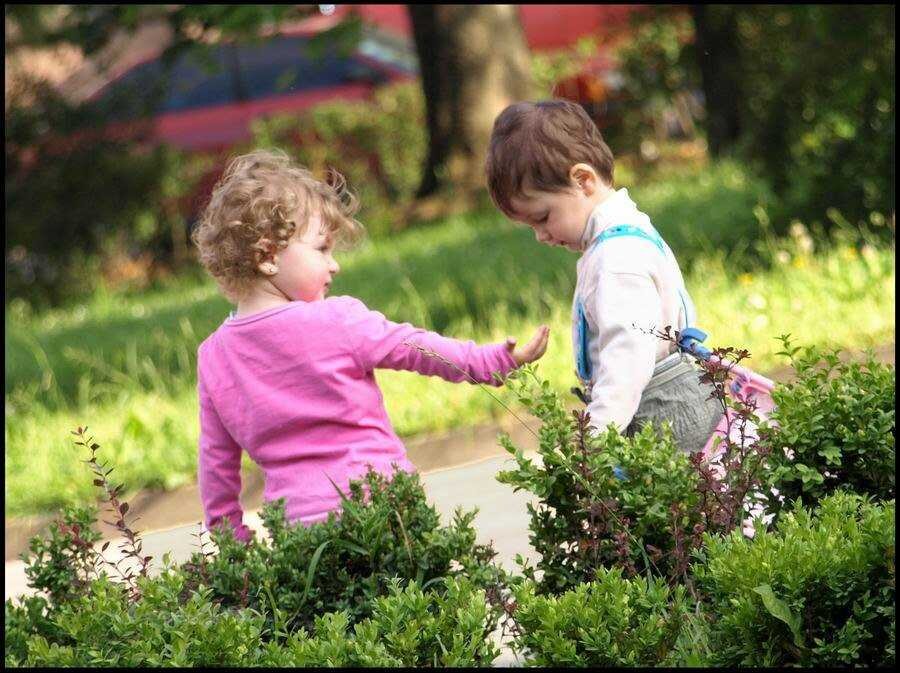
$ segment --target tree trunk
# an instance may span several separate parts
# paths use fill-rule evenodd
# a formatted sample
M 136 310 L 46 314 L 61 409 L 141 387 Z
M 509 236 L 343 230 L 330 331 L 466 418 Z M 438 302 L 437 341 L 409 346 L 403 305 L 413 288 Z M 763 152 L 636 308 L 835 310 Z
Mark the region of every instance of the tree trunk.
M 719 156 L 733 146 L 741 131 L 740 106 L 742 102 L 742 89 L 740 55 L 737 41 L 736 10 L 730 6 L 689 5 L 695 28 L 696 45 L 704 92 L 706 109 L 706 125 L 710 152 L 714 156 Z
M 474 195 L 484 187 L 483 165 L 493 122 L 499 112 L 512 102 L 528 99 L 531 94 L 530 56 L 515 5 L 409 5 L 425 100 L 429 149 L 418 194 L 417 217 L 440 215 L 440 201 L 446 207 L 453 205 L 460 209 L 470 204 Z

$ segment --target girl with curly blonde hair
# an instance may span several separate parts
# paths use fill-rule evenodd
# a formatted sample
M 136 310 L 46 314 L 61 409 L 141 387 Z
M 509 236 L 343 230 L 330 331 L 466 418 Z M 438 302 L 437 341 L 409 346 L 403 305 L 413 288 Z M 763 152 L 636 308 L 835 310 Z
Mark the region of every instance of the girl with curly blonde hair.
M 346 492 L 350 480 L 361 478 L 370 467 L 388 476 L 396 469 L 415 470 L 389 420 L 374 375 L 375 368 L 409 370 L 455 382 L 468 381 L 498 385 L 494 373 L 503 377 L 518 366 L 541 358 L 547 346 L 548 328 L 542 325 L 526 346 L 516 347 L 514 339 L 484 346 L 452 339 L 406 324 L 394 323 L 351 296 L 325 297 L 340 266 L 334 257 L 335 247 L 358 239 L 364 230 L 354 217 L 358 203 L 336 171 L 323 183 L 279 151 L 257 151 L 233 159 L 216 186 L 193 236 L 202 263 L 237 309 L 198 347 L 198 392 L 200 405 L 199 484 L 207 528 L 229 524 L 239 539 L 248 540 L 252 532 L 242 523 L 240 461 L 242 450 L 265 472 L 265 501 L 285 498 L 287 520 L 309 525 L 340 511 L 341 498 L 335 486 Z

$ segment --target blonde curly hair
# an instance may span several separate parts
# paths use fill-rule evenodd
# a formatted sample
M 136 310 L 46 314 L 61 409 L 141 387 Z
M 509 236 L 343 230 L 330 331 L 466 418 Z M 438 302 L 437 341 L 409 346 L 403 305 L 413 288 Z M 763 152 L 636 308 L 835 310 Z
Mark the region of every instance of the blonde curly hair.
M 353 218 L 358 208 L 358 200 L 347 188 L 343 175 L 331 169 L 326 182 L 316 179 L 310 171 L 296 164 L 281 150 L 257 150 L 233 159 L 213 189 L 210 200 L 190 238 L 198 248 L 200 262 L 216 280 L 225 296 L 236 303 L 260 276 L 258 265 L 286 246 L 291 237 L 305 233 L 311 215 L 320 214 L 323 225 L 339 246 L 355 242 L 363 233 L 363 226 Z

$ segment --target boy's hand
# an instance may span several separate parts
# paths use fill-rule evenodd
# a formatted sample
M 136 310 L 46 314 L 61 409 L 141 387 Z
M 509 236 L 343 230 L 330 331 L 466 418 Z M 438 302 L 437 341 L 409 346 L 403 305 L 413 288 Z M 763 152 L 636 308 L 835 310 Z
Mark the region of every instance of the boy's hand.
M 535 361 L 542 357 L 546 350 L 548 342 L 549 332 L 549 326 L 542 325 L 527 344 L 521 347 L 516 347 L 516 339 L 512 337 L 508 337 L 506 346 L 518 366 Z

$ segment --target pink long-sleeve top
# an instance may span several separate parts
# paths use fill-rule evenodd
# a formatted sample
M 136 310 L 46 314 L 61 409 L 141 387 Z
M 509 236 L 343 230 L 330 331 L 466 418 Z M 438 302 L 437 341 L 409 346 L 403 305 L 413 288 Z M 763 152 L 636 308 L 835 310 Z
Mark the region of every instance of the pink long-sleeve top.
M 342 296 L 309 303 L 297 301 L 243 318 L 229 318 L 200 345 L 198 351 L 198 384 L 200 424 L 198 480 L 207 529 L 228 522 L 239 539 L 248 540 L 252 533 L 242 522 L 240 460 L 242 448 L 263 471 L 265 478 L 264 501 L 285 497 L 287 521 L 309 524 L 326 519 L 329 512 L 340 510 L 340 497 L 329 479 L 347 494 L 349 480 L 362 478 L 369 465 L 386 476 L 393 473 L 392 462 L 409 473 L 415 470 L 390 422 L 373 372 L 377 368 L 414 371 L 456 382 L 472 379 L 494 385 L 493 373 L 504 376 L 517 366 L 504 343 L 481 346 L 448 338 L 410 325 L 393 323 L 355 298 Z M 438 354 L 461 370 L 415 348 L 410 342 Z

